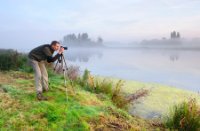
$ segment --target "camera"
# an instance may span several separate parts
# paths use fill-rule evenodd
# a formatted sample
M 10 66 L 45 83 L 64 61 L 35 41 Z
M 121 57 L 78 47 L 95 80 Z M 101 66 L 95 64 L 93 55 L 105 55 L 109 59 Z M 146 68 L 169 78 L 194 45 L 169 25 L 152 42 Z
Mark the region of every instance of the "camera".
M 63 50 L 67 50 L 69 48 L 67 47 L 62 46 L 60 47 L 65 49 Z

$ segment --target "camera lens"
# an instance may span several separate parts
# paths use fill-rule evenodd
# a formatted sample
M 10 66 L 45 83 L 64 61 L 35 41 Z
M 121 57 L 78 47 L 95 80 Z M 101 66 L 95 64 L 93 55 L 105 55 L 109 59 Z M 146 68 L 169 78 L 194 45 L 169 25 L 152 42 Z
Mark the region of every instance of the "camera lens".
M 62 46 L 60 47 L 65 49 L 63 50 L 67 50 L 69 48 L 67 47 Z

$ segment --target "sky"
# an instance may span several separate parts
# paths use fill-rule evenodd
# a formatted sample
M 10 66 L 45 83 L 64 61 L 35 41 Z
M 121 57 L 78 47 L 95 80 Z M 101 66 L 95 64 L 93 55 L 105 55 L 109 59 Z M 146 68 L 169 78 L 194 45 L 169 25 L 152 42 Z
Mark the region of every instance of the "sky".
M 87 32 L 94 41 L 98 36 L 102 37 L 105 41 L 114 41 L 125 42 L 140 41 L 144 39 L 159 39 L 163 37 L 169 38 L 170 32 L 174 30 L 180 32 L 181 36 L 185 38 L 200 37 L 200 0 L 0 0 L 0 18 L 1 16 L 0 25 L 0 48 L 25 48 L 29 47 L 30 48 L 45 43 L 49 43 L 53 40 L 61 40 L 65 34 L 75 33 L 75 34 Z

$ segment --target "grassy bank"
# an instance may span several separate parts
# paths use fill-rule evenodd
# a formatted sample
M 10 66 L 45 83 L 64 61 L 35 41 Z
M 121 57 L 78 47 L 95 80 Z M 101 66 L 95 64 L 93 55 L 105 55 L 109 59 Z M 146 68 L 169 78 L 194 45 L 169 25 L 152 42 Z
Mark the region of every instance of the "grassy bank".
M 169 86 L 164 85 L 155 83 L 147 83 L 135 81 L 126 80 L 126 81 L 124 84 L 124 86 L 123 91 L 127 93 L 127 94 L 131 94 L 131 93 L 136 91 L 140 89 L 145 89 L 150 90 L 150 92 L 148 96 L 139 100 L 139 101 L 135 103 L 129 108 L 129 112 L 132 114 L 145 118 L 150 118 L 150 119 L 154 118 L 158 118 L 163 116 L 166 115 L 172 106 L 180 103 L 184 101 L 188 101 L 190 99 L 194 98 L 196 99 L 198 104 L 200 104 L 200 94 L 187 90 L 180 89 L 175 87 Z M 111 78 L 107 77 L 107 79 L 109 79 L 115 82 L 116 82 L 120 79 Z M 102 79 L 104 78 L 100 77 L 98 78 Z
M 128 81 L 126 85 L 124 86 L 126 86 L 125 90 L 128 92 L 132 92 L 136 90 L 138 89 L 136 88 L 146 88 L 151 90 L 149 96 L 143 100 L 140 100 L 140 102 L 136 104 L 131 108 L 130 109 L 133 113 L 143 117 L 148 118 L 160 117 L 168 113 L 169 109 L 170 111 L 171 106 L 178 104 L 184 101 L 188 101 L 190 99 L 194 98 L 196 99 L 198 104 L 200 104 L 200 95 L 197 93 L 190 91 L 181 89 L 174 87 L 159 84 L 145 83 L 130 81 Z
M 133 81 L 125 81 L 122 90 L 127 96 L 142 88 L 146 89 L 151 91 L 147 96 L 135 101 L 129 109 L 129 112 L 123 109 L 118 108 L 109 97 L 109 95 L 98 93 L 93 90 L 88 90 L 88 88 L 83 88 L 81 84 L 76 83 L 72 86 L 71 82 L 67 79 L 67 88 L 64 87 L 64 83 L 63 76 L 54 74 L 50 72 L 49 78 L 50 82 L 50 91 L 44 94 L 50 99 L 47 101 L 39 101 L 36 99 L 33 75 L 32 73 L 28 73 L 16 71 L 11 71 L 7 72 L 0 72 L 0 129 L 3 130 L 163 130 L 164 128 L 162 123 L 157 121 L 162 119 L 151 120 L 153 119 L 146 120 L 135 116 L 150 118 L 161 116 L 165 116 L 173 105 L 181 102 L 190 98 L 196 98 L 198 104 L 200 104 L 200 96 L 196 93 L 162 85 L 145 83 Z M 106 78 L 107 80 L 117 84 L 118 79 Z M 97 77 L 97 79 L 104 79 L 101 77 Z M 129 113 L 135 114 L 133 116 L 129 114 Z
M 39 101 L 36 99 L 33 75 L 30 73 L 15 71 L 11 71 L 7 72 L 0 72 L 0 129 L 3 130 L 163 130 L 163 126 L 156 122 L 158 121 L 147 120 L 137 117 L 133 117 L 125 110 L 117 108 L 114 103 L 110 100 L 108 96 L 100 93 L 95 93 L 85 89 L 78 85 L 71 86 L 70 81 L 67 81 L 67 88 L 64 87 L 63 75 L 50 74 L 50 91 L 44 94 L 50 99 L 47 101 Z M 153 115 L 160 114 L 165 114 L 173 104 L 181 102 L 185 99 L 192 97 L 197 99 L 198 103 L 200 102 L 199 95 L 194 93 L 174 88 L 156 84 L 150 84 L 132 81 L 125 81 L 123 90 L 126 94 L 130 94 L 141 88 L 151 89 L 150 94 L 134 103 L 129 112 L 135 113 L 133 115 L 143 116 L 145 117 L 153 112 Z M 116 82 L 119 80 L 110 78 L 112 81 Z
M 64 87 L 64 83 L 62 75 L 56 75 L 50 74 L 50 91 L 44 94 L 50 99 L 47 101 L 40 101 L 36 100 L 33 76 L 32 74 L 28 73 L 13 71 L 7 72 L 0 72 L 0 129 L 3 130 L 154 130 L 161 127 L 156 127 L 151 124 L 151 121 L 147 121 L 130 115 L 124 110 L 117 108 L 109 98 L 108 96 L 101 94 L 94 93 L 87 90 L 78 85 L 74 85 L 73 90 L 68 81 L 67 88 Z

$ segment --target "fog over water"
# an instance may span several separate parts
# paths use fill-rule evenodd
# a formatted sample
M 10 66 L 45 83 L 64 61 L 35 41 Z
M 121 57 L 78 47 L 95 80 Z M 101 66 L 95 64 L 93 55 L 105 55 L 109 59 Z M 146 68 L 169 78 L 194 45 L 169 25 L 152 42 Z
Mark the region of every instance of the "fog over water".
M 89 49 L 81 48 L 83 49 L 76 48 L 72 48 L 66 51 L 65 54 L 67 61 L 71 64 L 80 66 L 81 72 L 85 69 L 90 70 L 92 74 L 104 76 L 115 77 L 122 79 L 142 81 L 143 82 L 154 82 L 173 86 L 184 89 L 190 90 L 196 92 L 200 90 L 200 80 L 199 82 L 200 76 L 200 51 L 198 47 L 186 48 L 178 48 L 174 47 L 164 48 L 154 48 L 145 47 L 147 48 L 141 47 L 127 47 L 123 48 L 115 47 L 97 49 L 95 48 Z
M 188 41 L 181 42 L 181 44 L 176 42 L 172 45 L 167 44 L 163 44 L 163 41 L 159 41 L 155 42 L 155 40 L 144 42 L 137 43 L 123 44 L 114 43 L 106 44 L 105 47 L 99 48 L 81 48 L 69 47 L 67 51 L 65 51 L 65 57 L 68 64 L 79 66 L 82 72 L 86 69 L 90 70 L 92 74 L 97 75 L 113 77 L 128 80 L 133 80 L 145 82 L 155 83 L 159 83 L 172 86 L 179 88 L 197 92 L 200 91 L 200 43 L 199 38 L 198 40 Z M 18 46 L 18 50 L 24 52 L 28 52 L 33 48 L 25 47 L 19 48 Z

